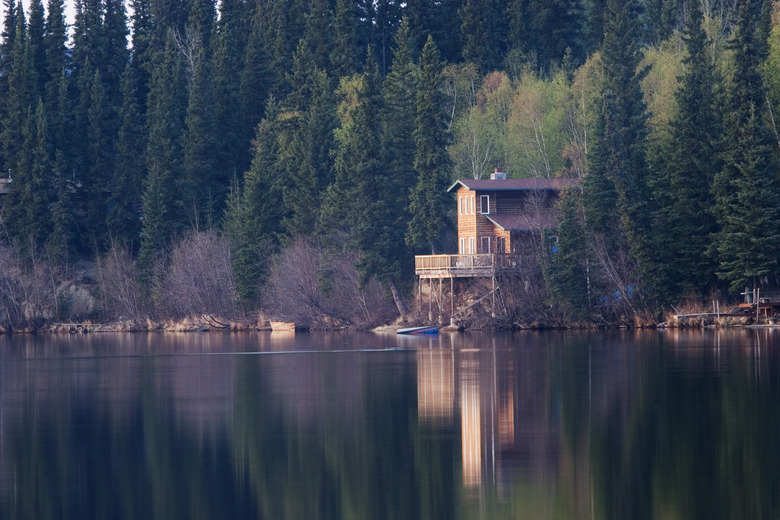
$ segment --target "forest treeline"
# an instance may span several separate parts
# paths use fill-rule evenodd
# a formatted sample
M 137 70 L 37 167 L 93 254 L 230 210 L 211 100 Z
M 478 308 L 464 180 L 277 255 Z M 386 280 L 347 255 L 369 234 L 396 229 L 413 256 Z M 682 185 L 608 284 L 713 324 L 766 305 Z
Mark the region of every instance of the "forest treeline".
M 413 254 L 454 251 L 452 201 L 446 190 L 455 178 L 480 177 L 499 166 L 512 177 L 580 177 L 581 186 L 562 195 L 560 228 L 539 244 L 539 264 L 505 285 L 506 312 L 516 321 L 580 322 L 654 319 L 660 310 L 683 300 L 733 296 L 746 288 L 777 284 L 780 250 L 777 114 L 780 110 L 780 30 L 774 25 L 772 0 L 376 0 L 130 0 L 76 0 L 74 26 L 66 26 L 63 0 L 4 1 L 0 69 L 0 162 L 10 181 L 1 205 L 0 322 L 17 327 L 48 319 L 134 319 L 210 313 L 224 316 L 258 309 L 310 325 L 361 326 L 405 315 L 414 289 Z M 71 282 L 76 274 L 87 280 L 88 291 Z

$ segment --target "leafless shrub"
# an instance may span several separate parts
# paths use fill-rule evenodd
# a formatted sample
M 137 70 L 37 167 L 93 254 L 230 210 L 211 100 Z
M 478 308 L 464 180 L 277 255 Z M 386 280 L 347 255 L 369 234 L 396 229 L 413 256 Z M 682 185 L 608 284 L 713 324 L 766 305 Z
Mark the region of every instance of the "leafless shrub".
M 304 326 L 310 325 L 327 314 L 323 295 L 319 289 L 320 282 L 317 277 L 322 264 L 322 249 L 311 241 L 302 238 L 297 240 L 273 260 L 271 274 L 267 287 L 266 297 L 267 307 L 266 311 L 273 318 L 292 320 Z
M 310 327 L 333 326 L 356 327 L 366 327 L 386 321 L 397 315 L 392 298 L 378 282 L 371 281 L 363 286 L 359 282 L 359 275 L 355 267 L 359 258 L 356 252 L 346 249 L 328 251 L 315 241 L 305 238 L 300 238 L 274 258 L 264 299 L 267 303 L 265 313 L 272 317 L 296 322 L 299 326 Z
M 143 311 L 141 292 L 138 283 L 138 271 L 129 250 L 125 247 L 113 243 L 110 248 L 98 263 L 98 273 L 103 312 L 108 319 L 138 319 L 142 317 Z
M 37 327 L 46 319 L 52 318 L 56 310 L 55 285 L 56 274 L 51 266 L 38 255 L 34 247 L 30 247 L 30 253 L 28 259 L 23 258 L 18 249 L 10 245 L 2 244 L 0 248 L 0 324 L 6 327 Z
M 229 317 L 235 313 L 235 286 L 232 276 L 230 251 L 228 241 L 213 231 L 194 232 L 184 237 L 172 251 L 170 264 L 162 281 L 161 299 L 165 306 L 162 311 L 169 316 L 178 317 L 207 314 Z
M 591 289 L 591 306 L 596 309 L 598 314 L 602 320 L 608 323 L 633 323 L 638 319 L 648 319 L 648 307 L 642 297 L 641 284 L 637 277 L 637 266 L 624 249 L 607 246 L 604 238 L 595 236 L 590 245 L 590 256 L 593 260 L 589 274 Z

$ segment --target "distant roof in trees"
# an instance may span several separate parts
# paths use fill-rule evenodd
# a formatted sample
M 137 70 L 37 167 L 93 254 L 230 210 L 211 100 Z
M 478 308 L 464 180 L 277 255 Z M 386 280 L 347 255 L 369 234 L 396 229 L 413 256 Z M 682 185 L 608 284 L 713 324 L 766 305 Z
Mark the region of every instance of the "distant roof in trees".
M 548 190 L 562 190 L 571 186 L 578 186 L 580 182 L 577 178 L 531 178 L 527 179 L 507 179 L 503 180 L 483 179 L 469 179 L 457 180 L 447 191 L 451 192 L 462 186 L 474 191 L 525 191 Z

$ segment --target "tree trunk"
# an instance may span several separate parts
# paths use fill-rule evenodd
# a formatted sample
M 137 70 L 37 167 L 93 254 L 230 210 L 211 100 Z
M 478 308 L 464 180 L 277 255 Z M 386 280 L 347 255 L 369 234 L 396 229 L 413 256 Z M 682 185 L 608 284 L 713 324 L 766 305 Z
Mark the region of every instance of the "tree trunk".
M 400 314 L 403 319 L 409 311 L 403 300 L 402 296 L 396 285 L 394 280 L 390 280 L 389 284 L 395 303 Z

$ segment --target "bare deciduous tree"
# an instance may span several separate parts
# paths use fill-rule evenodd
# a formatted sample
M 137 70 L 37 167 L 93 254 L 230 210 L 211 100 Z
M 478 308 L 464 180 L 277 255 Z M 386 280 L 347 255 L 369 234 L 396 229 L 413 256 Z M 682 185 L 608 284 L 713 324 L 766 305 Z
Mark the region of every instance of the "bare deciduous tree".
M 135 320 L 141 318 L 143 311 L 141 293 L 138 284 L 138 271 L 128 249 L 113 243 L 109 250 L 98 262 L 98 274 L 104 314 L 109 319 L 130 319 Z
M 236 291 L 232 276 L 230 250 L 227 240 L 212 230 L 204 232 L 194 232 L 184 237 L 172 251 L 170 264 L 162 281 L 161 294 L 165 314 L 175 317 L 183 317 L 197 315 L 213 315 L 231 318 L 235 312 Z
M 355 327 L 366 327 L 391 320 L 397 313 L 391 295 L 375 280 L 361 286 L 358 271 L 354 268 L 358 260 L 357 252 L 347 249 L 326 251 L 321 245 L 310 239 L 300 238 L 274 259 L 264 300 L 268 303 L 264 312 L 275 318 L 295 321 L 298 325 L 306 327 L 334 326 Z

